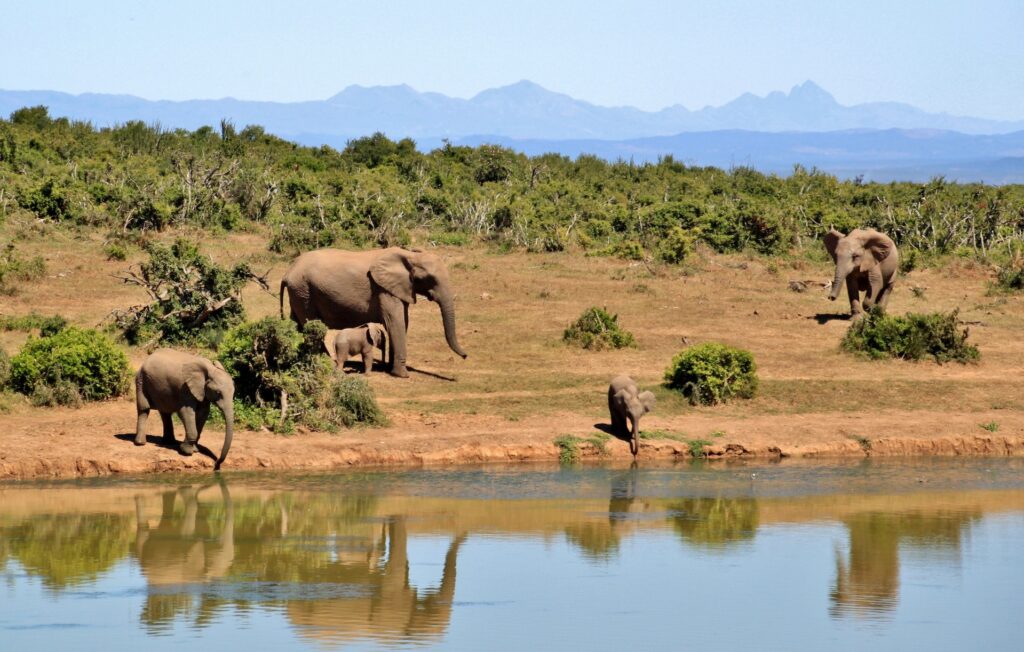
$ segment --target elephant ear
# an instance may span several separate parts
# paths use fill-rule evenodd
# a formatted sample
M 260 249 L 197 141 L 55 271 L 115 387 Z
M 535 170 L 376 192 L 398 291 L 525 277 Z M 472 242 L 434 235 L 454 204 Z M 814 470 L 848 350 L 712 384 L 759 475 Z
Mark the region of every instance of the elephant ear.
M 619 390 L 615 393 L 613 397 L 616 403 L 620 405 L 628 404 L 628 401 L 632 394 L 629 390 L 624 388 Z
M 656 401 L 655 395 L 649 391 L 644 391 L 639 394 L 638 397 L 641 402 L 644 406 L 646 412 L 652 411 L 655 405 Z
M 412 279 L 411 264 L 406 256 L 399 249 L 381 256 L 370 268 L 369 272 L 372 280 L 389 293 L 406 303 L 416 303 Z
M 891 253 L 895 246 L 892 240 L 887 236 L 876 231 L 869 231 L 869 235 L 864 242 L 864 248 L 871 252 L 874 262 L 880 262 L 886 259 Z M 872 261 L 865 256 L 861 262 L 861 272 L 867 272 L 873 265 Z
M 368 325 L 366 328 L 366 338 L 369 343 L 374 347 L 378 347 L 380 342 L 381 334 L 379 329 L 373 325 Z
M 208 371 L 205 364 L 201 362 L 188 362 L 182 365 L 182 375 L 188 392 L 197 402 L 201 402 L 205 400 L 206 390 L 206 385 L 209 378 Z
M 836 251 L 838 244 L 843 237 L 845 237 L 844 234 L 830 227 L 830 231 L 825 235 L 823 239 L 826 249 L 835 264 L 837 262 Z

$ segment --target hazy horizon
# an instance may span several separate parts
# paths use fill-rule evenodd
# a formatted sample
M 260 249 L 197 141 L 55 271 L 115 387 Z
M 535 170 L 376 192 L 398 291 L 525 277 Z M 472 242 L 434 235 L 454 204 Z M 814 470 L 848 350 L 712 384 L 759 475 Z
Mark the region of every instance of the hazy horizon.
M 395 2 L 390 4 L 311 2 L 299 13 L 281 4 L 253 9 L 239 0 L 147 5 L 115 0 L 98 9 L 72 2 L 8 4 L 0 31 L 0 88 L 131 95 L 152 100 L 222 99 L 283 102 L 322 100 L 350 86 L 407 86 L 466 100 L 481 91 L 528 79 L 548 89 L 603 107 L 631 106 L 650 112 L 678 104 L 692 110 L 724 104 L 747 92 L 761 97 L 812 80 L 845 105 L 890 101 L 910 104 L 927 111 L 1003 120 L 1024 119 L 1024 46 L 1016 34 L 1024 19 L 1024 4 L 997 0 L 938 6 L 921 0 L 897 4 L 872 0 L 853 4 L 820 5 L 811 1 L 698 3 L 665 1 L 586 3 L 575 0 L 552 5 L 529 0 L 503 6 L 480 5 L 462 0 L 440 3 Z

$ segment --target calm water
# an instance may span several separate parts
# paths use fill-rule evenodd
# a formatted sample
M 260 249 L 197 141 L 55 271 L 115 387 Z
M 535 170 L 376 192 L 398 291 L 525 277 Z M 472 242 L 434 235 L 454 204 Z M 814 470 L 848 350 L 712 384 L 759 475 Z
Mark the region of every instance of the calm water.
M 179 649 L 184 641 L 227 649 L 347 649 L 425 647 L 462 650 L 537 649 L 1024 650 L 1024 462 L 1015 460 L 929 460 L 897 463 L 714 465 L 662 468 L 504 469 L 352 473 L 324 476 L 227 476 L 221 483 L 211 478 L 0 486 L 0 650 L 47 649 Z

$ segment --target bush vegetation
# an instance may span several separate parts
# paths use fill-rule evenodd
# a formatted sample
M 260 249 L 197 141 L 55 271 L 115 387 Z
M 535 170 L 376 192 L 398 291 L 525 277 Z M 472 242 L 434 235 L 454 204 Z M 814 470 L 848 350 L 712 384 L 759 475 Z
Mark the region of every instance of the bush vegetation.
M 71 405 L 84 401 L 102 400 L 122 395 L 129 387 L 130 369 L 127 357 L 107 336 L 94 330 L 69 327 L 51 335 L 29 340 L 10 363 L 10 384 L 13 389 L 31 397 L 34 403 L 48 405 L 58 404 Z
M 57 315 L 44 316 L 32 311 L 29 315 L 13 316 L 0 316 L 0 330 L 9 331 L 24 331 L 39 330 L 41 336 L 46 337 L 55 334 L 67 326 L 67 320 L 63 316 Z
M 751 352 L 718 343 L 709 342 L 687 348 L 675 356 L 665 374 L 666 385 L 670 388 L 679 390 L 694 404 L 714 405 L 735 398 L 751 398 L 755 395 L 758 385 L 755 363 Z
M 331 360 L 326 356 L 323 344 L 326 327 L 319 321 L 308 322 L 300 333 L 293 321 L 269 317 L 239 325 L 226 334 L 219 348 L 219 358 L 235 381 L 237 409 L 236 414 L 240 424 L 250 428 L 264 426 L 287 432 L 299 424 L 314 429 L 330 431 L 359 424 L 378 425 L 386 422 L 371 389 L 364 379 L 336 374 Z
M 940 363 L 951 361 L 963 363 L 978 361 L 980 355 L 979 350 L 973 345 L 967 343 L 969 329 L 960 327 L 957 310 L 947 313 L 908 314 L 904 316 L 888 315 L 879 307 L 875 307 L 863 317 L 852 324 L 846 334 L 840 346 L 847 351 L 864 354 L 872 358 L 895 358 L 909 360 L 918 360 L 929 357 Z
M 201 341 L 208 344 L 216 341 L 226 329 L 244 321 L 245 313 L 240 297 L 241 290 L 251 279 L 266 285 L 265 281 L 253 274 L 247 264 L 239 264 L 229 270 L 217 265 L 200 252 L 197 245 L 185 239 L 179 239 L 169 245 L 153 243 L 145 247 L 150 259 L 121 277 L 125 282 L 142 287 L 150 297 L 150 302 L 114 313 L 114 323 L 129 343 L 157 342 L 176 343 Z
M 1024 187 L 950 183 L 939 177 L 927 183 L 869 183 L 843 180 L 798 166 L 785 178 L 742 167 L 727 170 L 687 166 L 667 156 L 656 163 L 608 162 L 594 156 L 526 155 L 495 145 L 468 147 L 449 144 L 424 154 L 409 140 L 393 141 L 380 134 L 352 140 L 341 151 L 328 147 L 303 147 L 270 135 L 257 125 L 237 129 L 229 122 L 188 131 L 134 121 L 106 129 L 49 115 L 45 107 L 29 107 L 0 122 L 0 185 L 14 197 L 8 215 L 20 213 L 48 224 L 97 226 L 117 234 L 134 235 L 186 225 L 219 232 L 261 226 L 270 232 L 270 249 L 290 255 L 313 247 L 407 243 L 417 230 L 452 246 L 480 239 L 501 248 L 546 252 L 573 248 L 634 259 L 657 259 L 674 265 L 686 260 L 698 242 L 717 251 L 750 250 L 766 254 L 784 253 L 794 247 L 817 250 L 830 225 L 845 231 L 862 225 L 891 234 L 909 261 L 916 250 L 930 254 L 962 253 L 999 259 L 1024 235 Z
M 603 308 L 592 307 L 585 310 L 578 319 L 565 329 L 563 336 L 563 341 L 576 344 L 585 349 L 600 350 L 610 348 L 617 349 L 635 346 L 636 342 L 632 333 L 621 328 L 617 322 L 617 315 L 610 314 Z
M 46 268 L 44 259 L 39 256 L 26 259 L 17 252 L 14 243 L 8 243 L 0 247 L 0 295 L 13 295 L 17 290 L 15 283 L 33 281 L 39 279 L 45 274 Z

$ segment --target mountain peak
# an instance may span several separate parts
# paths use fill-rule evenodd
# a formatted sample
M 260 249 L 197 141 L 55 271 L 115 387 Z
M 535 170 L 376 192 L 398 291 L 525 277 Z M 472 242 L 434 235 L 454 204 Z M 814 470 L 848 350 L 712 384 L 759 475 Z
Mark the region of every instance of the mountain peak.
M 799 100 L 803 102 L 809 102 L 825 104 L 835 104 L 836 102 L 832 95 L 814 82 L 810 80 L 807 80 L 801 84 L 795 86 L 789 91 L 789 99 Z

